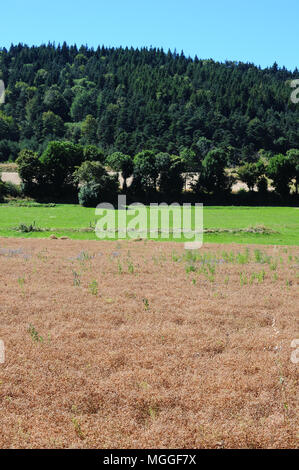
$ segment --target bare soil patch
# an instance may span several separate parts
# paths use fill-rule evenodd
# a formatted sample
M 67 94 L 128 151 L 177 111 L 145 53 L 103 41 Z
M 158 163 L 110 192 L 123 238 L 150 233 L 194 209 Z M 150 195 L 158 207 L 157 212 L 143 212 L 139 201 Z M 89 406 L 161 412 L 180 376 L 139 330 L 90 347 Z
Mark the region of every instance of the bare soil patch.
M 138 241 L 110 242 L 60 240 L 4 239 L 0 241 L 0 339 L 4 340 L 6 357 L 4 364 L 0 364 L 0 448 L 252 448 L 295 448 L 298 444 L 298 364 L 291 361 L 293 339 L 298 338 L 299 282 L 298 248 L 259 247 L 265 256 L 271 256 L 271 262 L 263 262 L 253 253 L 257 247 L 250 247 L 250 260 L 244 264 L 236 253 L 244 253 L 245 246 L 205 245 L 200 251 L 207 261 L 187 259 L 182 244 Z M 224 249 L 235 256 L 233 263 L 222 253 Z

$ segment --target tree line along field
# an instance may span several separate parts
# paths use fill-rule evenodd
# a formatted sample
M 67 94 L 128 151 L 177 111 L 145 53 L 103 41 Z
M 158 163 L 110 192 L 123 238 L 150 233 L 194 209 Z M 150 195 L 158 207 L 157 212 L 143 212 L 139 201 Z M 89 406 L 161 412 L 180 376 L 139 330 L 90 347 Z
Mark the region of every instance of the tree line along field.
M 292 358 L 296 352 L 291 344 L 298 334 L 299 276 L 299 255 L 297 247 L 205 244 L 200 251 L 184 251 L 182 244 L 145 241 L 107 241 L 8 239 L 1 238 L 0 243 L 1 314 L 0 337 L 5 343 L 6 360 L 0 367 L 0 448 L 8 448 L 296 448 L 298 444 L 298 364 Z
M 203 216 L 204 222 L 204 242 L 223 243 L 239 243 L 283 245 L 299 245 L 299 208 L 293 207 L 242 207 L 204 206 Z M 20 202 L 19 204 L 0 204 L 0 236 L 4 237 L 39 238 L 46 238 L 50 236 L 66 236 L 72 239 L 96 239 L 95 230 L 95 225 L 100 216 L 95 216 L 95 209 L 82 207 L 78 205 L 66 204 L 40 204 Z M 178 227 L 171 227 L 169 240 L 173 239 L 172 229 Z

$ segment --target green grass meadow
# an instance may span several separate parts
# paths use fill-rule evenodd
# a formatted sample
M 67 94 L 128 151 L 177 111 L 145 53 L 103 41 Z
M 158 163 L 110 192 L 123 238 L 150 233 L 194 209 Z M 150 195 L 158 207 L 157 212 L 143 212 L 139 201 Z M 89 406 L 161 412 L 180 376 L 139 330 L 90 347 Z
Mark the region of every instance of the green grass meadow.
M 289 207 L 238 207 L 216 206 L 205 206 L 203 212 L 204 230 L 216 230 L 212 233 L 204 233 L 204 243 L 240 243 L 294 245 L 299 245 L 299 208 Z M 59 204 L 52 207 L 40 205 L 32 207 L 4 204 L 0 204 L 0 237 L 45 238 L 51 235 L 66 236 L 72 239 L 86 239 L 97 240 L 93 227 L 99 218 L 95 213 L 95 209 L 82 207 L 78 205 Z M 15 229 L 21 224 L 28 225 L 33 224 L 44 231 L 26 233 Z M 262 233 L 253 233 L 245 230 L 262 226 Z M 168 240 L 174 240 L 171 232 Z M 114 217 L 115 213 L 111 211 L 110 216 Z M 222 230 L 233 230 L 227 233 Z

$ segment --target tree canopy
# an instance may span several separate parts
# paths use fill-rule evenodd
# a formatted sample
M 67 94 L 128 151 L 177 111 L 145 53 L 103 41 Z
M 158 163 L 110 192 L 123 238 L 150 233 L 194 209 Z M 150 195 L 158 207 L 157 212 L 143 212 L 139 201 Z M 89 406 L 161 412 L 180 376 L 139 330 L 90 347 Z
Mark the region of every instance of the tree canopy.
M 0 49 L 0 79 L 4 80 L 6 88 L 6 101 L 0 112 L 0 160 L 15 159 L 19 150 L 25 148 L 42 153 L 51 140 L 68 140 L 75 144 L 94 145 L 101 148 L 106 156 L 115 152 L 120 152 L 126 155 L 134 155 L 146 149 L 177 155 L 183 153 L 193 168 L 198 168 L 208 152 L 214 148 L 230 148 L 229 164 L 233 166 L 247 162 L 257 161 L 257 153 L 261 148 L 274 154 L 282 153 L 299 148 L 298 107 L 290 101 L 290 81 L 298 77 L 298 69 L 293 72 L 275 66 L 262 69 L 250 63 L 193 59 L 182 54 L 155 48 L 109 48 L 101 46 L 94 48 L 49 44 L 36 47 L 19 44 Z

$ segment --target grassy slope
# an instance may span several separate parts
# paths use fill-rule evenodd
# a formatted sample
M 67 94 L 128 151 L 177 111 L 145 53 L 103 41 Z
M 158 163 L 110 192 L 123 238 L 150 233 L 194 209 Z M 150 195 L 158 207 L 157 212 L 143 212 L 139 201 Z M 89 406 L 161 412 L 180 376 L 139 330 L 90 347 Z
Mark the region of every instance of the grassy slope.
M 228 207 L 214 206 L 204 208 L 204 228 L 247 228 L 262 225 L 275 231 L 277 233 L 267 234 L 245 233 L 230 233 L 204 234 L 204 242 L 227 243 L 249 243 L 299 245 L 299 208 L 273 207 Z M 60 229 L 53 233 L 59 236 L 64 235 L 76 239 L 96 239 L 95 233 L 69 233 L 67 229 L 88 227 L 96 222 L 95 210 L 90 208 L 84 208 L 77 205 L 58 205 L 54 207 L 18 207 L 1 204 L 0 209 L 0 236 L 35 237 L 48 237 L 52 232 L 39 232 L 26 234 L 13 231 L 12 227 L 17 226 L 21 223 L 28 224 L 35 222 L 38 227 L 45 228 L 55 228 Z

